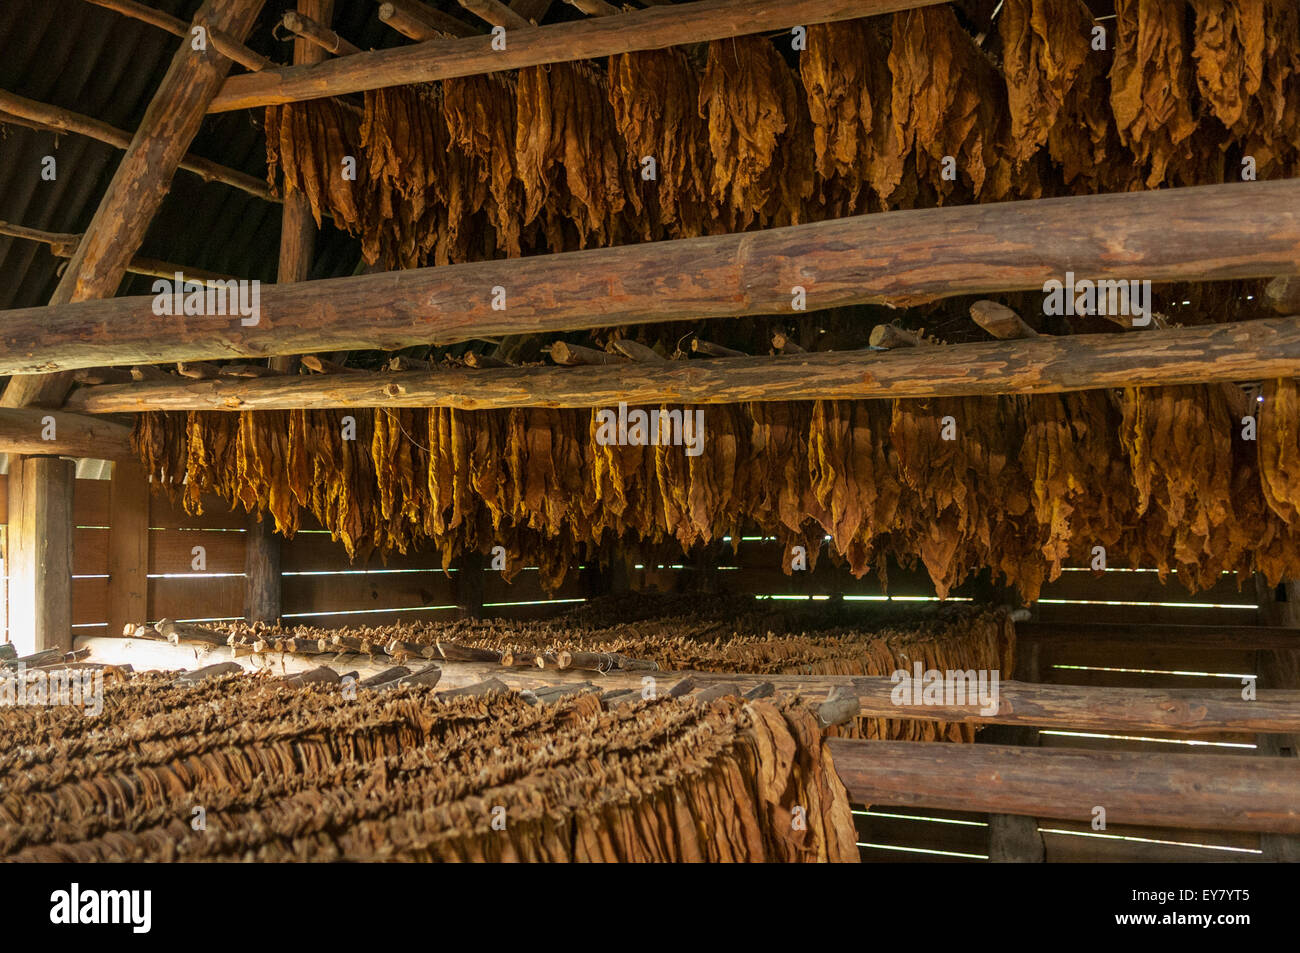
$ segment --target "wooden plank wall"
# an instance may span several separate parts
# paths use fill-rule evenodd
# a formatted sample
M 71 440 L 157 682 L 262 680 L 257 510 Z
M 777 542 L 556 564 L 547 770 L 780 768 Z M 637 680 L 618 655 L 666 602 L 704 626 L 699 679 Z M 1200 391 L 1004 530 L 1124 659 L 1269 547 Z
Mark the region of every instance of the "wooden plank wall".
M 385 565 L 378 557 L 364 563 L 349 563 L 342 545 L 331 541 L 329 534 L 314 524 L 284 543 L 282 557 L 283 610 L 285 622 L 333 627 L 384 624 L 400 620 L 456 619 L 455 572 L 444 573 L 431 553 L 392 557 Z M 228 621 L 243 618 L 245 529 L 243 511 L 230 511 L 219 500 L 195 517 L 160 493 L 152 493 L 149 508 L 146 620 Z M 74 489 L 74 520 L 72 621 L 74 634 L 107 634 L 110 611 L 110 480 L 77 480 Z M 576 572 L 556 594 L 543 592 L 535 569 L 526 569 L 508 585 L 498 572 L 484 571 L 484 614 L 512 618 L 540 618 L 570 608 L 583 598 L 583 586 Z M 7 524 L 7 478 L 0 475 L 0 529 Z M 196 547 L 202 547 L 205 568 L 196 569 Z

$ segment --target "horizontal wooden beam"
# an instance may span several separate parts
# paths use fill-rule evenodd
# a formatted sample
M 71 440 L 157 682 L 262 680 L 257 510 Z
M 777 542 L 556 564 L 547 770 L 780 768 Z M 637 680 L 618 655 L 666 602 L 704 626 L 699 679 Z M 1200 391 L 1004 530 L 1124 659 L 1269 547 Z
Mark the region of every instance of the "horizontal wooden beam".
M 1143 335 L 1076 335 L 877 351 L 828 352 L 651 363 L 610 358 L 605 365 L 490 369 L 443 368 L 401 373 L 360 373 L 270 378 L 118 384 L 84 388 L 69 396 L 68 408 L 89 413 L 152 411 L 446 406 L 469 410 L 514 407 L 608 407 L 623 403 L 649 405 L 662 403 L 709 404 L 788 400 L 893 398 L 1049 393 L 1135 385 L 1151 386 L 1292 376 L 1300 371 L 1300 317 L 1156 331 Z
M 547 64 L 600 58 L 618 53 L 661 48 L 792 28 L 796 26 L 851 19 L 932 5 L 939 0 L 700 0 L 690 3 L 548 26 L 510 29 L 503 49 L 493 49 L 493 38 L 487 35 L 450 40 L 434 40 L 315 65 L 266 70 L 251 76 L 231 77 L 209 109 L 213 112 L 227 111 Z
M 0 90 L 0 122 L 12 121 L 20 125 L 38 130 L 82 135 L 124 151 L 130 146 L 132 134 L 96 119 L 65 109 L 34 101 L 5 90 Z M 196 175 L 208 182 L 219 182 L 272 203 L 282 201 L 272 193 L 266 181 L 195 155 L 188 154 L 180 160 L 179 167 Z
M 1072 272 L 1082 278 L 1162 282 L 1229 279 L 1300 273 L 1300 185 L 1300 179 L 872 214 L 762 231 L 383 273 L 262 288 L 259 323 L 244 327 L 239 316 L 159 318 L 148 295 L 8 311 L 0 324 L 0 374 L 90 366 L 298 354 L 322 350 L 385 349 L 521 334 L 669 321 L 790 313 L 795 295 L 813 311 L 857 304 L 915 305 L 949 296 L 1035 290 Z M 941 350 L 928 348 L 938 375 L 959 370 L 942 364 Z M 1144 334 L 1138 347 L 1156 351 L 1155 338 Z
M 0 452 L 33 455 L 52 455 L 114 460 L 133 458 L 130 442 L 131 427 L 110 420 L 55 411 L 23 408 L 0 408 Z
M 1300 650 L 1300 629 L 1277 626 L 1236 626 L 1200 625 L 1022 622 L 1016 624 L 1017 644 L 1036 643 L 1073 643 L 1136 646 L 1157 648 L 1267 650 L 1272 651 Z
M 1243 701 L 1238 690 L 1100 688 L 1001 681 L 997 711 L 984 713 L 978 705 L 895 705 L 892 694 L 897 685 L 889 677 L 817 676 L 675 671 L 659 673 L 661 692 L 688 676 L 703 686 L 734 686 L 738 693 L 767 680 L 777 691 L 823 700 L 833 692 L 857 694 L 864 717 L 1122 732 L 1161 731 L 1192 735 L 1233 730 L 1286 734 L 1300 730 L 1300 691 L 1260 690 L 1255 701 Z M 455 688 L 496 676 L 518 691 L 585 683 L 591 672 L 528 668 L 508 668 L 493 662 L 442 661 L 445 684 Z M 92 658 L 104 662 L 133 661 L 137 668 L 186 668 L 194 665 L 193 646 L 128 640 L 109 636 L 88 636 L 77 639 L 77 647 L 92 647 Z M 641 689 L 644 671 L 616 672 L 601 674 L 601 686 L 607 689 Z M 380 657 L 374 660 L 350 658 L 345 663 L 365 675 L 382 672 L 394 661 Z M 226 646 L 204 650 L 208 662 L 231 660 L 253 666 L 246 658 L 235 658 Z M 276 657 L 290 671 L 319 664 L 319 658 Z
M 887 741 L 862 741 L 832 738 L 827 741 L 835 766 L 853 801 L 868 804 L 1007 814 L 1092 822 L 1094 807 L 1104 807 L 1106 824 L 1288 833 L 1300 832 L 1300 759 L 1261 757 L 1095 751 L 974 744 L 966 745 Z

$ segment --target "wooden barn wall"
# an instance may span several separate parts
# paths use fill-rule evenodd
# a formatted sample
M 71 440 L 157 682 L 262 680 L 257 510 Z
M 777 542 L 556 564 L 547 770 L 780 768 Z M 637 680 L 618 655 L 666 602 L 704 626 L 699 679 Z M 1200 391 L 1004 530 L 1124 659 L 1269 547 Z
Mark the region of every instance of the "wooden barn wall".
M 283 607 L 286 621 L 326 626 L 371 625 L 412 619 L 449 620 L 457 617 L 455 572 L 444 574 L 427 553 L 352 564 L 325 531 L 310 526 L 282 545 Z M 866 604 L 888 598 L 928 603 L 938 598 L 924 570 L 891 567 L 887 588 L 874 576 L 858 580 L 824 557 L 809 571 L 786 575 L 780 568 L 787 555 L 771 538 L 747 537 L 697 558 L 673 557 L 664 562 L 631 556 L 627 584 L 634 590 L 670 592 L 734 592 L 790 601 L 843 599 Z M 228 620 L 242 617 L 245 516 L 218 503 L 196 518 L 158 494 L 150 495 L 147 617 L 183 620 Z M 1163 585 L 1154 572 L 1113 569 L 1103 574 L 1072 568 L 1046 587 L 1032 611 L 1036 622 L 1249 626 L 1261 623 L 1254 582 L 1227 576 L 1211 590 L 1190 595 L 1174 579 Z M 1260 672 L 1256 652 L 1249 648 L 1174 648 L 1158 642 L 1105 642 L 1081 637 L 1043 640 L 1037 650 L 1037 679 L 1047 683 L 1129 687 L 1226 688 Z M 1158 861 L 1248 861 L 1264 859 L 1258 834 L 1116 827 L 1094 832 L 1087 821 L 1039 820 L 1048 862 L 1087 860 Z M 989 851 L 989 816 L 923 809 L 855 806 L 864 861 L 985 862 Z M 108 480 L 76 480 L 73 620 L 78 634 L 107 632 L 110 513 Z M 1256 737 L 1236 732 L 1196 737 L 1194 744 L 1162 732 L 1120 737 L 1054 730 L 1035 732 L 1031 743 L 1059 747 L 1236 754 L 1257 752 Z M 543 592 L 535 571 L 524 571 L 511 586 L 489 570 L 483 581 L 484 614 L 518 618 L 544 616 L 572 607 L 587 594 L 582 575 L 573 572 L 559 593 Z M 192 569 L 194 546 L 205 547 L 206 570 Z M 956 589 L 953 598 L 970 598 L 981 586 L 977 581 Z M 0 476 L 0 518 L 7 514 L 7 480 Z
M 445 574 L 431 554 L 418 554 L 350 564 L 341 545 L 331 542 L 328 532 L 310 525 L 282 545 L 283 614 L 286 622 L 325 626 L 378 625 L 400 620 L 451 620 L 458 617 L 455 570 Z M 165 617 L 180 621 L 230 621 L 244 618 L 245 515 L 217 501 L 200 516 L 192 516 L 162 494 L 150 494 L 148 541 L 147 622 Z M 77 480 L 74 487 L 73 616 L 74 634 L 89 635 L 108 633 L 109 599 L 110 480 Z M 508 585 L 499 573 L 484 571 L 483 588 L 484 614 L 512 618 L 542 617 L 572 607 L 582 596 L 582 583 L 576 572 L 556 594 L 543 592 L 535 569 L 525 569 Z M 7 523 L 7 477 L 0 475 L 0 534 Z M 203 547 L 204 568 L 194 569 L 195 547 Z

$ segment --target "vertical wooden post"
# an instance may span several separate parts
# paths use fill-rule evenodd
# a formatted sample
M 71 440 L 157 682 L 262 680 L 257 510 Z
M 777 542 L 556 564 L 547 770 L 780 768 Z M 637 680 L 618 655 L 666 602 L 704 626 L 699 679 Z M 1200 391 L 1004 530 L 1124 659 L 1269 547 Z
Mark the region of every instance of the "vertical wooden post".
M 1256 653 L 1256 690 L 1300 688 L 1300 580 L 1287 580 L 1277 589 L 1270 587 L 1257 574 L 1256 579 L 1261 624 L 1297 628 L 1296 649 L 1283 651 L 1260 651 Z M 1259 836 L 1265 862 L 1300 862 L 1300 836 L 1268 833 Z M 1300 735 L 1261 734 L 1256 736 L 1257 754 L 1268 757 L 1300 757 Z
M 147 578 L 149 559 L 149 489 L 148 474 L 140 463 L 123 459 L 114 464 L 110 486 L 108 554 L 108 636 L 119 636 L 127 623 L 141 624 L 149 620 L 147 613 Z
M 10 636 L 20 655 L 51 648 L 71 650 L 72 563 L 74 462 L 56 457 L 12 457 L 10 476 L 10 548 L 9 571 Z
M 250 515 L 247 523 L 245 565 L 245 619 L 249 622 L 277 622 L 282 614 L 281 593 L 280 546 L 269 514 L 260 520 Z
M 456 561 L 456 573 L 454 579 L 455 598 L 459 619 L 481 619 L 483 614 L 483 601 L 485 562 L 482 554 L 477 552 L 465 552 Z
M 1038 818 L 1017 815 L 990 814 L 989 819 L 989 861 L 993 863 L 1045 863 L 1045 844 L 1038 830 Z M 990 743 L 1035 746 L 1039 745 L 1037 728 L 1009 726 L 993 726 L 981 732 L 980 740 Z M 1018 646 L 1014 679 L 1023 682 L 1040 682 L 1038 647 L 1036 643 L 1025 650 Z
M 248 621 L 277 621 L 282 611 L 280 560 L 280 539 L 270 531 L 266 516 L 262 522 L 249 521 L 247 537 L 245 591 L 245 616 Z M 283 205 L 277 283 L 301 282 L 309 279 L 317 234 L 317 230 L 308 201 L 300 191 L 285 191 Z M 296 10 L 324 27 L 330 27 L 335 0 L 298 0 Z M 294 40 L 293 61 L 294 65 L 324 62 L 327 52 L 310 41 L 300 37 Z M 287 373 L 296 371 L 300 359 L 295 356 L 270 357 L 268 364 L 271 368 Z

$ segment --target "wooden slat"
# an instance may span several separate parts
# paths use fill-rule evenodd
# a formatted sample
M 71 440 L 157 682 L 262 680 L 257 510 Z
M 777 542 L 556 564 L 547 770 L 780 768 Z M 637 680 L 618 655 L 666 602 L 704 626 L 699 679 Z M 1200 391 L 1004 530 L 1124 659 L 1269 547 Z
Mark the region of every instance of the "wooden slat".
M 71 585 L 71 625 L 76 626 L 91 624 L 108 624 L 108 580 L 104 577 L 99 578 L 81 578 L 73 579 Z
M 901 848 L 897 850 L 884 850 L 876 848 L 861 848 L 861 857 L 866 862 L 879 863 L 914 862 L 979 863 L 979 858 L 952 857 L 910 852 L 905 849 L 936 851 L 987 856 L 988 827 L 938 823 L 931 820 L 910 820 L 882 816 L 878 813 L 861 814 L 862 806 L 855 805 L 853 818 L 859 842 Z M 875 808 L 876 812 L 934 818 L 966 820 L 987 823 L 987 816 L 973 813 L 917 809 Z
M 1109 862 L 1179 863 L 1242 863 L 1259 862 L 1263 859 L 1257 854 L 1213 850 L 1206 847 L 1179 846 L 1113 839 L 1120 837 L 1142 838 L 1146 841 L 1179 841 L 1256 850 L 1259 843 L 1259 834 L 1225 831 L 1201 831 L 1108 824 L 1105 832 L 1093 832 L 1089 823 L 1056 819 L 1039 819 L 1040 829 L 1075 832 L 1086 836 L 1074 836 L 1070 834 L 1043 833 L 1048 863 Z M 1094 834 L 1108 834 L 1112 838 L 1089 836 Z
M 1210 650 L 1225 647 L 1257 650 L 1294 649 L 1300 647 L 1300 630 L 1277 627 L 1242 625 L 1233 626 L 1217 625 L 1206 626 L 1096 623 L 1026 622 L 1015 625 L 1019 644 L 1038 643 L 1045 647 L 1055 645 L 1104 645 L 1119 649 L 1153 646 L 1197 648 Z
M 240 573 L 244 571 L 245 534 L 220 531 L 155 530 L 150 531 L 151 546 L 149 572 L 156 574 L 193 574 L 194 546 L 204 546 L 206 563 L 205 573 Z
M 1255 621 L 1258 612 L 1254 609 L 1226 609 L 1202 607 L 1107 605 L 1098 603 L 1082 604 L 1050 604 L 1039 602 L 1034 605 L 1035 621 L 1042 623 L 1072 623 L 1076 622 L 1139 625 L 1147 624 L 1239 627 Z
M 15 486 L 10 505 L 9 547 L 6 560 L 9 596 L 9 632 L 21 655 L 56 648 L 67 651 L 71 648 L 71 588 L 75 468 L 72 461 L 54 457 L 14 457 Z
M 149 601 L 148 617 L 151 622 L 164 617 L 176 620 L 195 618 L 243 618 L 243 579 L 241 575 L 180 578 L 158 578 L 149 580 Z
M 1249 675 L 1257 674 L 1255 653 L 1249 650 L 1235 649 L 1196 649 L 1130 646 L 1123 650 L 1104 645 L 1073 644 L 1067 646 L 1045 645 L 1039 648 L 1040 664 L 1044 666 L 1064 664 L 1109 667 L 1121 667 L 1217 674 L 1226 673 Z
M 80 479 L 75 481 L 73 491 L 73 518 L 75 526 L 108 526 L 110 522 L 110 481 Z
M 1235 574 L 1222 576 L 1213 588 L 1194 593 L 1190 592 L 1171 574 L 1168 583 L 1162 585 L 1156 573 L 1112 571 L 1099 574 L 1083 572 L 1065 572 L 1059 579 L 1043 584 L 1040 598 L 1211 604 L 1256 604 L 1253 581 L 1247 578 L 1243 589 L 1239 590 Z
M 232 510 L 221 500 L 206 501 L 202 515 L 192 515 L 185 512 L 179 500 L 172 501 L 163 493 L 155 492 L 151 494 L 150 525 L 156 528 L 234 529 L 242 533 L 246 528 L 244 524 L 245 517 L 241 509 Z

